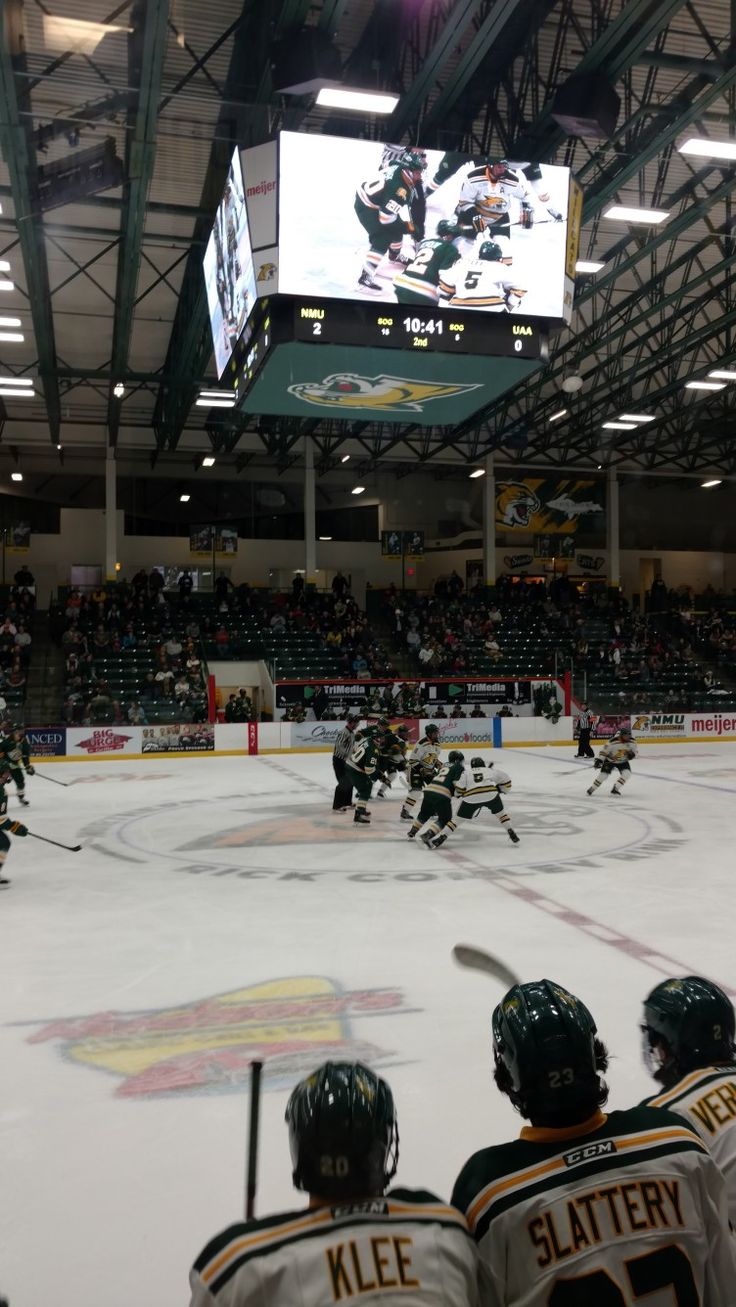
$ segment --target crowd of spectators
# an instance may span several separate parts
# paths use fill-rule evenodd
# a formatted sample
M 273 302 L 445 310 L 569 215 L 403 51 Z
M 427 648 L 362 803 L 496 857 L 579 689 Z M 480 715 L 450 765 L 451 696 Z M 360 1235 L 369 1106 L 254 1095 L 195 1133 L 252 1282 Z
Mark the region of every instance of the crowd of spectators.
M 36 602 L 34 578 L 28 568 L 23 565 L 15 575 L 14 583 L 9 589 L 0 621 L 0 712 L 4 712 L 8 705 L 22 703 L 26 695 L 27 678 L 33 643 L 31 629 Z

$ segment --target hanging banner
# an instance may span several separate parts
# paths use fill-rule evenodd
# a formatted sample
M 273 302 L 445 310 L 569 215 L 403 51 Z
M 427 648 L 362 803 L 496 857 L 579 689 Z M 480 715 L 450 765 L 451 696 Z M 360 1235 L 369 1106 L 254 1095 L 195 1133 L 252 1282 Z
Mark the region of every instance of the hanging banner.
M 223 526 L 214 527 L 215 533 L 215 548 L 217 553 L 232 556 L 238 553 L 238 536 L 237 529 Z
M 31 525 L 23 522 L 9 528 L 9 537 L 6 546 L 9 552 L 23 553 L 29 551 L 31 540 Z
M 523 481 L 498 481 L 496 491 L 496 529 L 500 532 L 518 531 L 528 533 L 563 533 L 572 535 L 581 530 L 603 533 L 605 522 L 605 490 L 603 482 L 593 480 L 528 478 Z
M 198 525 L 190 528 L 190 553 L 196 556 L 211 557 L 213 551 L 214 539 L 214 528 L 210 525 Z

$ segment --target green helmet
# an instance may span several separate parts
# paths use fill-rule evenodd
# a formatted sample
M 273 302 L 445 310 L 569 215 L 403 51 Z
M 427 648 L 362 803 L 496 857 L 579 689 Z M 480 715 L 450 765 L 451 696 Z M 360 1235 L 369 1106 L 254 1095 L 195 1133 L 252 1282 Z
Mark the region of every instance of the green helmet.
M 403 739 L 407 739 L 410 733 L 409 728 L 405 725 L 400 725 L 396 730 L 396 734 Z
M 484 760 L 481 756 L 477 756 L 472 759 L 470 764 L 471 768 L 484 768 L 486 765 Z
M 398 158 L 398 163 L 403 171 L 422 173 L 427 167 L 427 160 L 424 152 L 417 150 L 407 150 Z
M 322 1197 L 333 1198 L 368 1197 L 382 1195 L 398 1167 L 398 1130 L 392 1093 L 387 1083 L 361 1063 L 327 1062 L 295 1087 L 289 1099 L 286 1111 L 295 1186 Z
M 500 246 L 496 242 L 490 241 L 484 241 L 480 246 L 478 252 L 477 257 L 487 261 L 501 261 L 503 258 L 503 252 Z
M 513 986 L 495 1010 L 491 1019 L 497 1085 L 525 1117 L 553 1119 L 580 1111 L 581 1117 L 593 1111 L 601 1100 L 601 1086 L 597 1071 L 605 1068 L 605 1052 L 600 1044 L 596 1047 L 596 1025 L 587 1007 L 576 997 L 554 982 L 544 980 Z
M 463 233 L 460 225 L 455 219 L 443 219 L 438 222 L 436 230 L 436 235 L 440 238 L 449 237 L 453 239 L 460 236 Z
M 736 1027 L 733 1005 L 722 989 L 702 977 L 690 976 L 670 979 L 657 985 L 644 1001 L 643 1030 L 645 1060 L 651 1073 L 659 1080 L 674 1082 L 687 1072 L 717 1062 L 732 1062 L 736 1057 L 734 1042 Z
M 458 750 L 454 750 L 449 753 L 448 760 L 449 764 L 458 763 L 462 763 L 465 761 L 464 754 Z

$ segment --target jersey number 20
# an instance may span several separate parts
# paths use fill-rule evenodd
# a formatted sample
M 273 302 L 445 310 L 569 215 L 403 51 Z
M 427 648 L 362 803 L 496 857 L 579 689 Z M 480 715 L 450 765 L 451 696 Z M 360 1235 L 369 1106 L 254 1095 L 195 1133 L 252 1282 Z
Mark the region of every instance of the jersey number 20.
M 589 1307 L 593 1303 L 598 1307 L 627 1307 L 648 1295 L 664 1289 L 673 1290 L 673 1307 L 702 1307 L 695 1283 L 690 1262 L 681 1248 L 670 1245 L 624 1262 L 634 1299 L 626 1297 L 623 1290 L 610 1274 L 602 1269 L 583 1276 L 558 1281 L 548 1299 L 548 1307 Z

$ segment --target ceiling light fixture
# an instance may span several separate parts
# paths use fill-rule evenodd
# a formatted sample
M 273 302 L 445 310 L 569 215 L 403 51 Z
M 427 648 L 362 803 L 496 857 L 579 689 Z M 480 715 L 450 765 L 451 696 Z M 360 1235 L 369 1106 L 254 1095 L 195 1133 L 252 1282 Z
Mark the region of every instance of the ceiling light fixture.
M 3 385 L 0 389 L 0 398 L 14 397 L 17 398 L 36 398 L 36 391 L 29 389 L 17 388 L 14 386 Z
M 636 424 L 640 423 L 647 423 L 655 420 L 655 415 L 649 415 L 624 413 L 620 415 L 619 421 Z
M 190 500 L 190 493 L 182 493 L 179 498 L 181 503 L 188 503 Z
M 5 291 L 10 292 L 15 290 L 15 286 L 13 282 L 5 279 L 0 279 L 0 291 Z
M 204 456 L 202 460 L 202 466 L 208 468 L 214 466 L 216 461 L 214 456 Z
M 15 343 L 23 343 L 25 339 L 24 333 L 0 331 L 0 342 Z
M 715 141 L 704 138 L 690 138 L 678 147 L 679 153 L 694 155 L 707 158 L 736 159 L 736 142 Z
M 0 386 L 4 386 L 9 385 L 14 387 L 21 386 L 33 387 L 34 382 L 31 378 L 0 376 Z
M 341 461 L 343 464 L 350 460 L 350 454 L 346 454 L 342 456 Z
M 196 402 L 196 407 L 211 408 L 233 408 L 236 402 L 235 399 L 227 399 L 199 398 Z
M 476 479 L 481 477 L 485 475 L 485 469 L 479 468 L 472 471 L 469 475 L 470 479 Z
M 399 97 L 393 94 L 372 92 L 345 87 L 325 87 L 321 88 L 316 97 L 316 103 L 322 107 L 339 108 L 359 112 L 382 114 L 389 114 L 394 110 L 399 102 Z
M 708 378 L 718 379 L 726 381 L 736 381 L 736 371 L 717 369 L 708 373 Z
M 202 398 L 225 399 L 234 401 L 235 397 L 233 393 L 220 389 L 202 389 L 199 393 L 199 397 Z
M 636 429 L 636 424 L 619 421 L 609 421 L 602 424 L 603 429 L 618 430 L 624 430 L 628 431 Z
M 22 472 L 16 471 L 11 473 L 11 480 L 15 482 L 23 482 L 23 476 Z
M 360 485 L 354 487 L 351 492 L 354 495 L 359 495 L 365 492 L 365 487 Z
M 576 273 L 586 274 L 584 273 L 593 274 L 601 270 L 604 266 L 603 262 L 580 260 L 576 262 L 575 269 Z
M 621 205 L 614 205 L 602 214 L 602 218 L 648 225 L 658 224 L 664 221 L 670 216 L 668 211 L 630 207 Z
M 92 55 L 106 35 L 118 33 L 131 33 L 134 28 L 87 20 L 71 18 L 44 13 L 42 21 L 45 44 L 48 50 L 65 52 L 70 50 L 87 55 Z
M 0 259 L 0 271 L 5 272 L 10 272 L 11 268 L 10 262 L 6 260 Z
M 318 537 L 320 541 L 322 541 L 327 542 L 332 541 L 333 537 L 331 536 L 326 535 L 322 535 Z
M 718 486 L 722 484 L 722 479 L 712 479 L 701 483 L 701 488 L 712 488 Z
M 115 384 L 113 390 L 113 394 L 117 399 L 121 399 L 125 393 L 125 388 L 123 382 L 119 382 Z
M 565 408 L 548 417 L 549 422 L 554 422 L 559 420 L 565 416 L 569 411 Z
M 0 316 L 0 328 L 13 328 L 21 326 L 21 319 L 16 317 L 10 317 Z
M 698 380 L 696 381 L 690 381 L 686 383 L 686 388 L 695 390 L 718 391 L 726 388 L 725 383 L 705 380 Z

